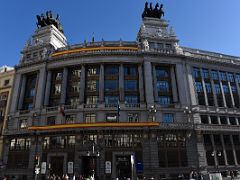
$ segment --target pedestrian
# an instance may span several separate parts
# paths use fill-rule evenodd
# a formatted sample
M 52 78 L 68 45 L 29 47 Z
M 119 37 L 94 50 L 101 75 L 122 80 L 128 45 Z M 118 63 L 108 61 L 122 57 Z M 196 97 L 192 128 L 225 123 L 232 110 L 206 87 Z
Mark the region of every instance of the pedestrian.
M 233 171 L 230 171 L 231 180 L 234 180 L 234 175 Z

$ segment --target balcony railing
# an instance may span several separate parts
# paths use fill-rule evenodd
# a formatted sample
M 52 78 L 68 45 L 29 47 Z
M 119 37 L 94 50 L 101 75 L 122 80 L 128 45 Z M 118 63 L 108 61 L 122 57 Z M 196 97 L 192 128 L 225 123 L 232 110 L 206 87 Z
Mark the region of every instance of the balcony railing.
M 20 113 L 21 114 L 25 114 L 30 113 L 30 110 L 28 109 L 23 109 L 25 110 L 20 110 L 19 114 Z
M 138 103 L 126 103 L 125 106 L 128 107 L 132 108 L 136 108 L 140 107 L 140 104 Z
M 53 106 L 55 107 L 47 107 L 46 110 L 47 112 L 58 111 L 58 106 Z
M 114 104 L 105 104 L 105 107 L 111 108 L 112 107 L 118 107 L 118 104 L 116 103 L 112 103 Z

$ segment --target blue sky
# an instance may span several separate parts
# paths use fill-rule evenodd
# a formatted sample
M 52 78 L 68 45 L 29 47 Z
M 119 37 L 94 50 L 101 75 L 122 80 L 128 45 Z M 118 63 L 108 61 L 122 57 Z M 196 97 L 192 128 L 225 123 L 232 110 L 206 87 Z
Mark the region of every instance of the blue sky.
M 127 40 L 134 41 L 141 24 L 141 16 L 146 0 L 53 0 L 1 0 L 0 5 L 0 15 L 1 19 L 0 32 L 0 66 L 5 64 L 12 66 L 19 63 L 20 52 L 23 48 L 26 41 L 34 32 L 36 28 L 36 15 L 51 10 L 56 14 L 58 13 L 69 43 L 74 44 L 81 43 L 85 40 L 90 41 L 93 33 L 96 41 L 103 39 L 106 40 Z M 173 27 L 180 41 L 180 45 L 189 47 L 218 52 L 231 55 L 240 56 L 240 0 L 234 0 L 229 1 L 223 0 L 164 0 L 158 1 L 152 0 L 153 3 L 159 2 L 164 4 L 165 17 Z

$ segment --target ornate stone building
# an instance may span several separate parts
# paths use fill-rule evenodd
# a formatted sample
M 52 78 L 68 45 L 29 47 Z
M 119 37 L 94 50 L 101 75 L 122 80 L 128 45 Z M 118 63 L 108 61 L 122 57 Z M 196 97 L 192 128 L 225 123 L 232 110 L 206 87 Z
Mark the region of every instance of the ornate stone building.
M 229 171 L 236 171 L 240 166 L 240 138 L 239 134 L 240 116 L 239 106 L 240 86 L 239 57 L 231 56 L 179 46 L 177 37 L 166 21 L 149 15 L 146 9 L 136 41 L 129 42 L 121 41 L 84 42 L 84 44 L 68 45 L 65 35 L 53 25 L 42 25 L 35 32 L 31 40 L 27 42 L 22 52 L 23 56 L 16 68 L 16 73 L 10 111 L 7 125 L 4 131 L 4 162 L 6 166 L 4 173 L 10 176 L 18 176 L 24 179 L 32 179 L 34 175 L 34 168 L 41 168 L 37 178 L 43 178 L 52 173 L 61 175 L 66 173 L 70 174 L 93 175 L 99 179 L 108 179 L 129 177 L 133 179 L 143 176 L 159 179 L 165 177 L 176 177 L 180 174 L 188 175 L 193 170 L 205 173 L 219 171 L 224 175 Z
M 14 76 L 14 68 L 6 66 L 2 66 L 1 68 L 0 66 L 0 130 L 1 134 L 0 141 L 0 158 L 1 168 L 4 168 L 2 163 L 3 157 L 2 158 L 3 141 L 2 130 L 5 129 L 6 125 L 6 121 L 7 121 L 10 104 L 10 100 L 12 89 L 13 80 Z

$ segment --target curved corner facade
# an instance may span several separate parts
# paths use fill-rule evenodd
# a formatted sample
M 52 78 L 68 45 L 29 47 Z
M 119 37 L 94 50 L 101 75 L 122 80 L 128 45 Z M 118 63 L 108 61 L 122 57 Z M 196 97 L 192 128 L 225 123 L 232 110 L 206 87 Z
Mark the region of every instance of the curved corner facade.
M 239 134 L 240 118 L 239 104 L 240 90 L 239 58 L 216 53 L 187 48 L 179 46 L 177 38 L 172 28 L 168 28 L 166 21 L 153 18 L 144 18 L 136 42 L 115 41 L 111 42 L 106 41 L 85 43 L 77 45 L 68 46 L 63 34 L 52 25 L 37 29 L 32 42 L 28 42 L 23 51 L 23 57 L 17 66 L 9 116 L 4 133 L 4 157 L 3 161 L 6 165 L 4 173 L 10 176 L 18 176 L 26 179 L 33 179 L 35 168 L 39 166 L 40 172 L 37 178 L 43 178 L 52 173 L 61 175 L 66 173 L 70 175 L 77 174 L 87 176 L 94 174 L 99 179 L 112 179 L 128 177 L 134 179 L 138 177 L 153 177 L 157 179 L 168 177 L 176 177 L 180 174 L 188 176 L 191 171 L 212 172 L 219 170 L 224 174 L 226 170 L 234 171 L 240 168 L 240 138 Z

